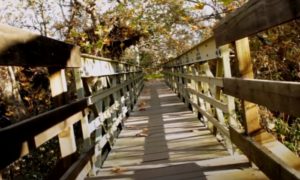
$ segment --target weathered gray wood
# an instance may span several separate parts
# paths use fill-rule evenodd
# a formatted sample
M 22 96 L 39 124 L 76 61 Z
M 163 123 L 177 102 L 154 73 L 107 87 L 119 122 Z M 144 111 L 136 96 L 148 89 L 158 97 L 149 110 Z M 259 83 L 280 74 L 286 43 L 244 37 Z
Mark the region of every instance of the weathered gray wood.
M 138 101 L 139 106 L 135 107 L 131 115 L 125 122 L 125 129 L 121 132 L 120 136 L 98 175 L 87 179 L 159 179 L 215 179 L 218 173 L 223 172 L 226 177 L 234 178 L 235 174 L 231 174 L 234 170 L 244 167 L 250 167 L 246 158 L 229 156 L 225 148 L 218 143 L 213 135 L 198 121 L 193 113 L 187 110 L 187 107 L 167 88 L 161 82 L 153 81 L 147 83 Z M 250 170 L 246 172 L 239 170 L 238 177 L 251 179 L 266 179 L 262 173 L 257 171 Z M 138 109 L 142 107 L 146 109 L 142 111 Z
M 228 128 L 223 125 L 225 124 L 221 124 L 217 119 L 212 116 L 207 112 L 197 105 L 195 103 L 191 102 L 190 103 L 196 108 L 197 108 L 198 111 L 208 119 L 208 121 L 209 121 L 223 134 L 227 137 L 229 137 L 229 132 Z
M 286 22 L 300 17 L 300 2 L 297 0 L 250 0 L 249 2 L 234 12 L 228 15 L 215 27 L 214 32 L 217 44 L 217 46 L 223 45 L 259 32 L 264 30 Z
M 23 142 L 28 140 L 41 133 L 51 127 L 63 121 L 67 118 L 71 116 L 80 111 L 88 106 L 88 97 L 80 100 L 73 102 L 67 105 L 61 106 L 57 108 L 38 115 L 27 119 L 0 130 L 0 140 L 1 144 L 5 144 L 7 148 L 1 148 L 0 150 L 1 154 L 0 169 L 2 169 L 9 164 L 20 157 L 20 149 Z M 40 127 L 38 128 L 31 128 L 33 127 Z
M 167 74 L 171 76 L 179 77 L 183 77 L 187 79 L 191 79 L 196 81 L 197 82 L 202 82 L 209 83 L 211 85 L 220 86 L 218 87 L 223 87 L 223 83 L 222 78 L 218 78 L 205 76 L 198 76 L 188 75 L 180 73 L 173 73 L 165 71 L 162 73 Z
M 175 59 L 173 59 L 163 64 L 163 66 L 168 67 L 177 67 L 194 64 L 201 62 L 205 62 L 210 60 L 214 60 L 220 58 L 220 52 L 218 48 L 216 47 L 216 43 L 214 37 L 211 37 L 203 41 L 196 45 L 192 48 L 182 54 Z
M 298 170 L 292 167 L 291 167 L 285 162 L 279 158 L 280 154 L 280 152 L 277 153 L 279 154 L 275 154 L 269 150 L 265 147 L 254 141 L 249 137 L 247 137 L 243 135 L 234 129 L 230 127 L 229 129 L 230 131 L 230 136 L 233 143 L 237 145 L 242 152 L 252 161 L 271 179 L 300 179 L 300 176 L 299 165 L 297 166 Z M 300 159 L 294 155 L 294 160 L 300 162 L 296 159 Z
M 213 98 L 201 93 L 196 91 L 196 90 L 189 88 L 187 88 L 187 90 L 201 98 L 209 103 L 215 107 L 220 109 L 224 112 L 226 113 L 230 112 L 228 110 L 228 108 L 226 104 L 219 101 Z
M 224 78 L 224 93 L 242 99 L 258 104 L 265 106 L 272 110 L 278 111 L 285 112 L 292 115 L 299 116 L 300 114 L 299 108 L 300 106 L 300 83 L 296 82 L 279 81 L 263 80 L 253 80 L 233 78 Z
M 51 66 L 60 67 L 81 67 L 80 56 L 80 52 L 79 47 L 49 38 L 31 33 L 31 32 L 26 31 L 12 27 L 6 25 L 0 24 L 0 65 L 9 66 L 42 66 L 47 67 Z
M 91 101 L 93 101 L 90 103 L 93 103 L 97 102 L 110 95 L 116 92 L 117 91 L 118 91 L 124 87 L 129 85 L 130 84 L 135 80 L 141 80 L 143 78 L 143 74 L 141 74 L 141 75 L 134 79 L 126 81 L 119 85 L 114 86 L 108 89 L 102 90 L 96 93 L 91 97 Z

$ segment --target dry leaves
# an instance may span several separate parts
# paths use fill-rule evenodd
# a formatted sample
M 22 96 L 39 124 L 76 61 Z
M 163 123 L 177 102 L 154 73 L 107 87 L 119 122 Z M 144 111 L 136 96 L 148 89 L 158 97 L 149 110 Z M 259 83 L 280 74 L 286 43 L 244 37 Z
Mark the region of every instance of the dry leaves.
M 111 170 L 111 172 L 117 174 L 121 174 L 127 171 L 127 169 L 126 168 L 118 167 L 113 167 Z
M 149 129 L 147 128 L 143 128 L 141 132 L 136 134 L 136 137 L 147 137 L 150 135 L 148 133 Z
M 145 111 L 146 110 L 145 105 L 146 107 L 146 102 L 145 101 L 141 101 L 138 105 L 139 109 L 139 111 Z

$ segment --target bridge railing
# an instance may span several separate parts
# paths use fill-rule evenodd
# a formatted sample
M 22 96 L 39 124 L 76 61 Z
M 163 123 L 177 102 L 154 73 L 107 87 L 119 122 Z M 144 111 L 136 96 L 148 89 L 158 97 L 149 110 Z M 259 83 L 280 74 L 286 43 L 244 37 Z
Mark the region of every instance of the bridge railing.
M 221 136 L 230 153 L 234 153 L 236 147 L 239 149 L 269 177 L 272 179 L 300 179 L 300 158 L 277 140 L 275 136 L 265 130 L 260 123 L 259 109 L 258 104 L 276 112 L 283 112 L 296 117 L 300 116 L 300 82 L 261 80 L 254 79 L 249 43 L 247 36 L 255 34 L 261 31 L 294 19 L 300 17 L 300 3 L 297 1 L 284 1 L 276 0 L 272 1 L 264 0 L 251 0 L 235 12 L 229 15 L 222 21 L 217 26 L 214 31 L 214 36 L 202 42 L 178 57 L 163 64 L 163 72 L 167 83 L 182 99 L 202 119 L 206 122 L 209 129 L 219 137 Z M 240 77 L 232 77 L 231 70 L 231 62 L 233 59 L 237 60 Z
M 132 109 L 143 86 L 143 74 L 141 68 L 137 66 L 123 62 L 83 54 L 81 55 L 78 47 L 48 38 L 40 36 L 21 30 L 0 24 L 0 37 L 1 41 L 0 50 L 0 66 L 48 67 L 49 72 L 49 77 L 51 92 L 55 104 L 55 108 L 33 117 L 24 120 L 4 128 L 0 129 L 0 141 L 1 145 L 0 152 L 0 169 L 2 170 L 9 165 L 21 157 L 29 154 L 34 150 L 53 138 L 58 137 L 60 152 L 61 156 L 54 173 L 49 176 L 50 179 L 81 179 L 89 174 L 94 175 L 101 165 L 122 127 L 122 122 Z M 72 72 L 76 89 L 76 98 L 68 99 L 67 95 L 69 91 L 74 91 L 74 89 L 68 89 L 67 82 L 66 71 Z M 76 124 L 80 124 L 80 133 L 74 133 L 74 127 Z M 81 137 L 76 137 L 75 134 L 81 134 Z

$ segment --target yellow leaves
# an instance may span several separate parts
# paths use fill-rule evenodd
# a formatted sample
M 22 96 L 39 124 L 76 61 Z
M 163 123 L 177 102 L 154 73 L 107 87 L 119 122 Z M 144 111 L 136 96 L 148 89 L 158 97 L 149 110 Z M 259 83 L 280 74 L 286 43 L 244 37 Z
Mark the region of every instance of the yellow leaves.
M 103 41 L 103 44 L 108 45 L 110 45 L 111 41 L 109 38 L 105 38 Z
M 233 5 L 228 5 L 226 9 L 227 9 L 228 12 L 230 12 L 234 11 L 237 7 L 236 6 L 232 4 Z
M 190 28 L 194 31 L 196 31 L 204 29 L 206 27 L 199 25 L 190 25 Z
M 205 4 L 201 2 L 197 3 L 194 7 L 195 10 L 202 10 L 204 8 Z
M 193 25 L 192 24 L 191 29 L 195 31 L 199 29 L 199 27 L 195 25 Z
M 107 33 L 110 32 L 109 28 L 108 27 L 104 27 L 103 30 L 103 32 Z
M 13 116 L 14 112 L 13 114 L 13 111 L 9 111 L 5 113 L 5 117 L 6 116 L 8 117 Z
M 140 111 L 145 111 L 146 110 L 145 105 L 146 107 L 146 103 L 147 102 L 143 101 L 138 104 L 139 110 Z
M 190 21 L 190 17 L 188 16 L 182 16 L 181 19 L 186 22 L 188 23 Z
M 30 97 L 26 96 L 25 95 L 24 100 L 25 100 L 29 102 L 31 100 Z

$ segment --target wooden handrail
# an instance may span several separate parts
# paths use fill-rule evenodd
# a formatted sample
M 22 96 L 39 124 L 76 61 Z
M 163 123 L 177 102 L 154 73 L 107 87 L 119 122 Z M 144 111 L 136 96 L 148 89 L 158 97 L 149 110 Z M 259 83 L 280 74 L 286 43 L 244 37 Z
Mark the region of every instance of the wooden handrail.
M 227 16 L 215 27 L 214 32 L 215 37 L 217 46 L 219 46 L 230 43 L 243 38 L 257 33 L 267 29 L 273 27 L 300 17 L 300 2 L 296 0 L 251 0 L 246 4 Z
M 80 51 L 79 47 L 56 40 L 46 37 L 42 36 L 26 31 L 6 25 L 0 24 L 0 65 L 5 66 L 25 66 L 38 67 L 36 66 L 45 67 L 81 67 L 81 62 Z

